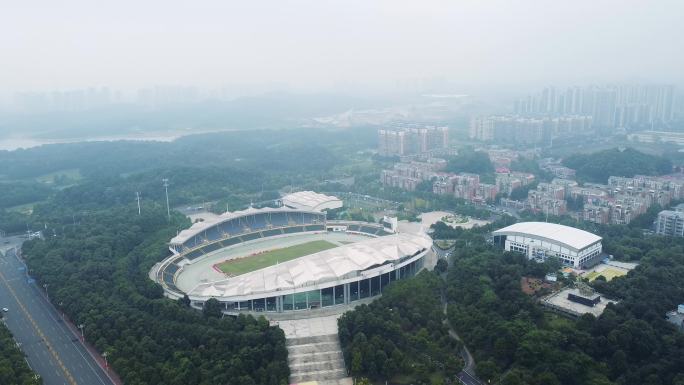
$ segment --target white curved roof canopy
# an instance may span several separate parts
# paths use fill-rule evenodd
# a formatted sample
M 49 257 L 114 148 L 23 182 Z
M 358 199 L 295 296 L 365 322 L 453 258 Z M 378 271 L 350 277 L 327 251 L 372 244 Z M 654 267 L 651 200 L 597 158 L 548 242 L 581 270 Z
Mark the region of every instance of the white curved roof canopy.
M 527 236 L 546 240 L 562 244 L 570 248 L 578 251 L 602 240 L 602 238 L 589 232 L 568 226 L 550 223 L 540 222 L 520 222 L 504 228 L 497 230 L 492 233 L 494 236 L 503 235 L 508 235 Z
M 426 235 L 409 234 L 401 233 L 367 240 L 315 253 L 273 266 L 238 276 L 198 285 L 188 295 L 199 297 L 232 297 L 271 292 L 299 288 L 347 278 L 349 274 L 357 272 L 389 262 L 398 261 L 404 257 L 411 256 L 425 249 L 430 250 L 432 242 Z

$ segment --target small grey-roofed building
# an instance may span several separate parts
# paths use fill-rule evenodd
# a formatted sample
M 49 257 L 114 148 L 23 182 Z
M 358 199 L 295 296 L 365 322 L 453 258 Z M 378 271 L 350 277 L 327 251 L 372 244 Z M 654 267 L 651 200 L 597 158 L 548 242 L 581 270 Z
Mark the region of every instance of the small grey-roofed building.
M 680 331 L 684 331 L 684 304 L 680 304 L 676 310 L 667 313 L 666 316 L 667 321 L 678 327 Z

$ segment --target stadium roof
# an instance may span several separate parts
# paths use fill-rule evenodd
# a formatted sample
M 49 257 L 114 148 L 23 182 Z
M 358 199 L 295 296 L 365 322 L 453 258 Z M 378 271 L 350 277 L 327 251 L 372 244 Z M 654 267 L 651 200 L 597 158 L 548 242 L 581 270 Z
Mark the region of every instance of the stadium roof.
M 312 210 L 315 211 L 320 211 L 326 209 L 340 208 L 343 204 L 339 198 L 318 193 L 311 191 L 302 191 L 286 195 L 281 199 L 284 205 L 292 208 Z
M 377 238 L 373 238 L 352 244 L 346 245 L 312 254 L 259 270 L 209 283 L 200 284 L 190 291 L 189 296 L 212 297 L 227 297 L 240 296 L 292 289 L 353 277 L 360 271 L 389 262 L 396 261 L 404 257 L 413 255 L 423 249 L 430 249 L 432 242 L 427 236 L 414 234 L 401 233 Z
M 560 243 L 568 247 L 576 250 L 580 250 L 597 242 L 602 240 L 602 238 L 589 232 L 572 227 L 557 224 L 541 222 L 520 222 L 504 228 L 494 231 L 492 235 L 517 235 L 530 236 L 547 240 L 553 242 Z
M 272 208 L 271 207 L 257 208 L 250 207 L 246 209 L 238 211 L 224 213 L 215 218 L 195 223 L 189 228 L 181 231 L 178 235 L 171 239 L 170 244 L 182 244 L 194 236 L 208 228 L 235 218 L 261 213 L 278 212 L 291 212 L 312 211 L 310 210 L 299 210 L 286 207 Z

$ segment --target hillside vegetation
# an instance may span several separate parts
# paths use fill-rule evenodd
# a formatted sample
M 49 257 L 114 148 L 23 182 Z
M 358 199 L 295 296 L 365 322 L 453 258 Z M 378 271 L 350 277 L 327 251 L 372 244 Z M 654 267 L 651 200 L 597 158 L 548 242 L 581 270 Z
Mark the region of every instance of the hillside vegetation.
M 668 159 L 659 156 L 649 155 L 630 148 L 622 150 L 616 148 L 589 154 L 576 154 L 564 159 L 563 164 L 566 166 L 576 170 L 578 178 L 589 182 L 606 183 L 610 176 L 632 177 L 635 175 L 661 175 L 670 173 L 672 170 L 672 162 Z

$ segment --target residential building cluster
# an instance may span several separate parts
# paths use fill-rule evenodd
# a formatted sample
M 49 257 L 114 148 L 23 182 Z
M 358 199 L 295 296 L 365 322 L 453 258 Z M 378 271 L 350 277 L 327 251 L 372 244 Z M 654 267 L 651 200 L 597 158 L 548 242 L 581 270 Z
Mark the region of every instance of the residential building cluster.
M 562 215 L 570 213 L 578 219 L 603 224 L 628 224 L 637 216 L 644 213 L 654 204 L 665 206 L 669 205 L 672 200 L 684 199 L 684 179 L 680 179 L 669 176 L 636 176 L 631 178 L 611 176 L 606 185 L 598 184 L 587 184 L 580 187 L 575 180 L 556 178 L 549 183 L 539 183 L 535 189 L 528 192 L 528 198 L 524 201 L 516 201 L 509 199 L 501 199 L 502 206 L 518 210 L 528 209 L 550 215 Z M 661 231 L 666 232 L 676 231 L 677 223 L 677 217 L 682 216 L 682 226 L 684 226 L 684 212 L 680 214 L 664 211 Z M 581 207 L 568 207 L 569 201 L 576 202 L 581 202 Z
M 542 115 L 549 116 L 558 116 L 571 114 L 589 116 L 593 118 L 594 126 L 601 128 L 619 128 L 658 127 L 666 126 L 674 118 L 675 96 L 675 87 L 671 85 L 613 85 L 607 86 L 572 87 L 562 90 L 552 87 L 544 88 L 540 93 L 515 101 L 513 107 L 514 112 L 519 115 L 532 116 Z
M 499 148 L 494 147 L 492 148 L 485 148 L 479 150 L 486 152 L 492 164 L 497 170 L 497 172 L 507 172 L 511 167 L 513 162 L 522 158 L 532 159 L 536 156 L 536 152 L 533 150 L 523 150 L 523 151 Z
M 441 127 L 402 123 L 403 124 L 394 124 L 378 130 L 378 153 L 382 156 L 400 156 L 430 152 L 431 150 L 447 148 L 449 139 L 448 127 Z
M 560 164 L 552 163 L 541 166 L 541 169 L 550 173 L 554 176 L 558 178 L 569 179 L 574 179 L 576 175 L 576 170 L 567 167 Z
M 484 203 L 488 201 L 493 201 L 498 193 L 496 185 L 484 183 L 480 183 L 480 175 L 469 173 L 460 173 L 458 174 L 439 174 L 433 184 L 433 193 L 440 195 L 450 195 L 456 198 L 463 199 L 470 202 L 479 203 Z
M 415 191 L 417 186 L 422 182 L 430 180 L 438 175 L 438 172 L 446 168 L 447 164 L 446 160 L 438 158 L 426 158 L 422 160 L 413 160 L 406 162 L 395 163 L 391 170 L 382 170 L 381 175 L 381 181 L 383 185 L 409 191 Z
M 480 204 L 495 201 L 500 193 L 507 195 L 517 188 L 529 185 L 535 181 L 535 176 L 529 173 L 521 172 L 511 172 L 509 168 L 512 162 L 522 157 L 534 157 L 534 151 L 517 151 L 505 149 L 491 148 L 477 150 L 486 152 L 497 169 L 493 183 L 482 183 L 480 175 L 471 173 L 455 173 L 443 172 L 447 165 L 447 160 L 426 155 L 418 156 L 401 156 L 401 161 L 388 170 L 382 170 L 380 178 L 381 182 L 384 186 L 402 189 L 408 191 L 415 191 L 418 185 L 426 181 L 432 181 L 432 192 L 439 195 L 448 195 L 471 202 Z
M 528 185 L 534 182 L 535 178 L 533 174 L 521 172 L 509 172 L 497 172 L 495 178 L 495 182 L 498 189 L 501 193 L 508 195 L 514 190 L 521 187 Z
M 554 117 L 527 117 L 516 115 L 512 116 L 492 116 L 476 117 L 471 120 L 469 136 L 473 139 L 487 142 L 532 144 L 547 143 L 557 137 L 574 136 L 581 134 L 588 134 L 592 132 L 592 117 L 578 115 Z

